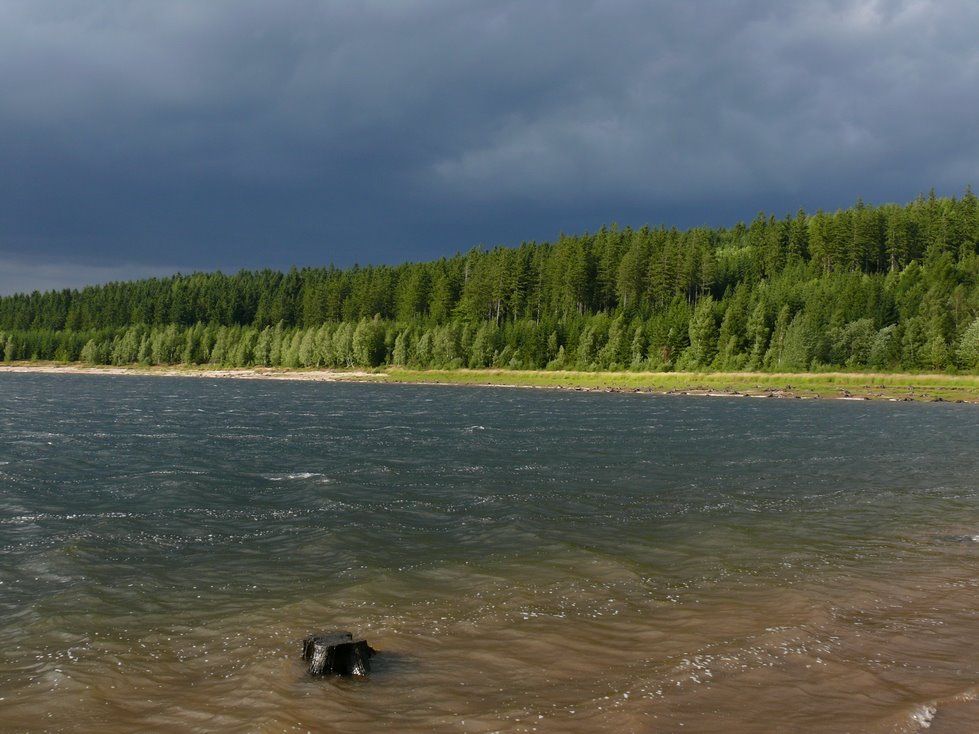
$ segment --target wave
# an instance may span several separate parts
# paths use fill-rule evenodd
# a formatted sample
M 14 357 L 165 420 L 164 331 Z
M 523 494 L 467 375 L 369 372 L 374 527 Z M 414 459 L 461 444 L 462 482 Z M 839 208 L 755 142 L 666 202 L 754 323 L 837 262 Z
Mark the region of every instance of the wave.
M 263 475 L 264 478 L 270 481 L 276 482 L 300 480 L 310 479 L 320 477 L 324 483 L 332 481 L 325 474 L 318 472 L 293 472 L 289 473 L 268 475 Z
M 903 714 L 896 723 L 892 722 L 893 731 L 903 734 L 917 734 L 936 727 L 937 731 L 974 731 L 978 712 L 976 705 L 979 700 L 979 689 L 971 687 L 960 693 L 917 704 Z

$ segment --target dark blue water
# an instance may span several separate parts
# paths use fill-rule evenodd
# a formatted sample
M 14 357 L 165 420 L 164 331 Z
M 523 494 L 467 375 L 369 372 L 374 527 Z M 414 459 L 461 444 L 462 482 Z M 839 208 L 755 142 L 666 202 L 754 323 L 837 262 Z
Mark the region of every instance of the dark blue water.
M 979 410 L 976 406 L 611 395 L 530 390 L 172 378 L 0 374 L 0 726 L 3 730 L 368 731 L 382 725 L 410 731 L 673 731 L 905 731 L 952 726 L 979 686 L 976 562 L 979 551 Z M 297 653 L 304 634 L 332 627 L 350 628 L 382 650 L 370 681 L 314 681 L 304 677 Z

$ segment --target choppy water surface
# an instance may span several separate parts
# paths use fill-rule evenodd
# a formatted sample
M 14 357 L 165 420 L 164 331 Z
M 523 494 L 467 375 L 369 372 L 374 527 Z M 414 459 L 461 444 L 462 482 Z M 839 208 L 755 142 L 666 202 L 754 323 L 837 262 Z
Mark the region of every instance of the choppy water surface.
M 632 732 L 973 732 L 979 712 L 979 580 L 979 409 L 975 406 L 663 397 L 496 389 L 9 374 L 0 377 L 0 725 L 3 731 L 285 731 Z M 308 679 L 298 658 L 303 635 L 334 627 L 365 635 L 380 652 L 369 680 Z

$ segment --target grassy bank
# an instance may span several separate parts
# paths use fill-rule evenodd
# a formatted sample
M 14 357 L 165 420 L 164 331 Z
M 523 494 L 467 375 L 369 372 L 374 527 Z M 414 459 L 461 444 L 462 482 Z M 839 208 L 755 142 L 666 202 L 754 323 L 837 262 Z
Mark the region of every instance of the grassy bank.
M 669 373 L 483 370 L 425 370 L 387 369 L 381 379 L 392 382 L 519 386 L 526 387 L 698 394 L 720 394 L 760 396 L 812 398 L 852 398 L 898 400 L 940 400 L 979 402 L 979 375 L 832 373 L 789 373 L 673 372 Z
M 482 385 L 581 390 L 793 398 L 955 401 L 979 403 L 979 375 L 846 373 L 644 372 L 598 372 L 488 369 L 414 370 L 392 367 L 370 371 L 263 368 L 230 369 L 205 366 L 142 366 L 109 367 L 45 362 L 19 362 L 0 365 L 0 371 L 12 371 L 131 375 L 135 374 L 250 379 L 280 379 L 322 381 L 368 381 L 394 383 L 469 385 Z

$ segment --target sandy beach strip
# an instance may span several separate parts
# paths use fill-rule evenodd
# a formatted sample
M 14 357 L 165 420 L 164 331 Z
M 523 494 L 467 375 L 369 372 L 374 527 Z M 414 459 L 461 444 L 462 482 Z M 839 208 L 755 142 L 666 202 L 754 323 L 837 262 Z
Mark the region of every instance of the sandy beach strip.
M 181 367 L 156 366 L 150 367 L 100 366 L 49 363 L 39 364 L 16 363 L 12 364 L 0 364 L 0 373 L 80 374 L 84 375 L 182 377 L 231 379 L 260 379 L 331 382 L 342 381 L 360 381 L 375 378 L 383 380 L 385 374 L 360 371 L 346 371 L 319 369 L 315 370 L 298 370 L 263 368 L 229 368 Z

